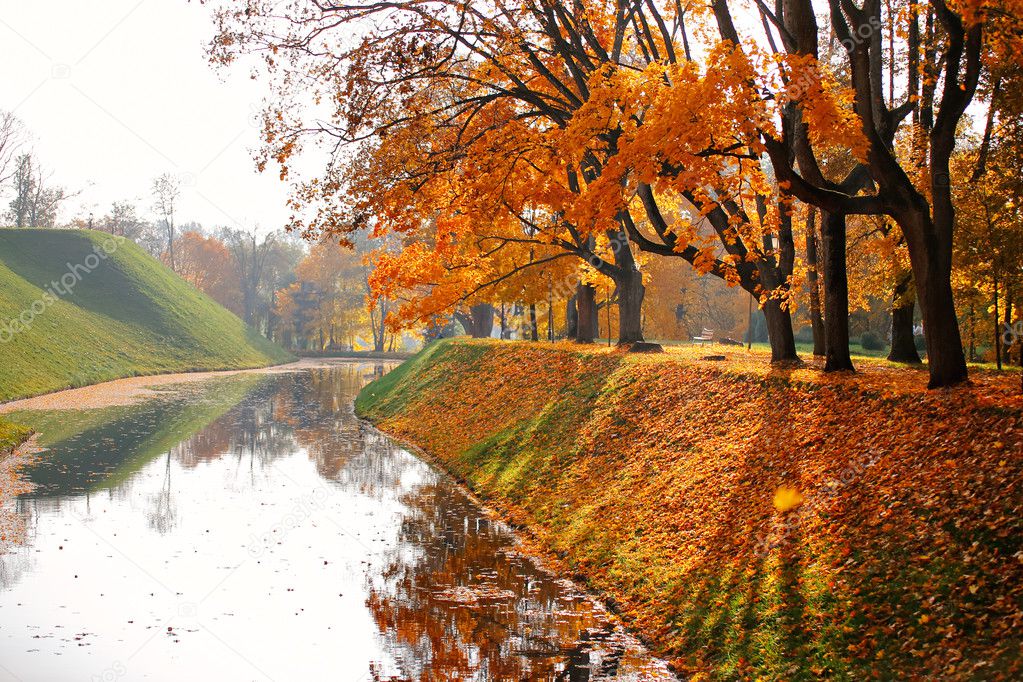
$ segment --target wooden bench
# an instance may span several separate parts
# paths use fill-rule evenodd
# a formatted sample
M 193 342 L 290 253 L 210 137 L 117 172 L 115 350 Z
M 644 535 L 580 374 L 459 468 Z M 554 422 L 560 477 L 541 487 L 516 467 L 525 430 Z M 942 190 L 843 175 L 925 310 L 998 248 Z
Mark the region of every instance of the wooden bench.
M 701 344 L 714 341 L 714 331 L 711 329 L 703 328 L 701 334 L 698 336 L 692 337 L 692 342 L 697 342 Z

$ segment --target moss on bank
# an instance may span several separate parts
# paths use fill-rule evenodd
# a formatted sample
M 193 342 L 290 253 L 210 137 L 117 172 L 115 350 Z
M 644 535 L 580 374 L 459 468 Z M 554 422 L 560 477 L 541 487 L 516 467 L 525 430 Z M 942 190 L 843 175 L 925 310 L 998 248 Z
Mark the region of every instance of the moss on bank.
M 883 369 L 855 377 L 819 377 L 809 370 L 774 371 L 743 356 L 721 364 L 675 355 L 637 357 L 601 349 L 539 344 L 448 341 L 436 344 L 362 391 L 356 409 L 389 432 L 423 447 L 599 591 L 682 672 L 719 679 L 1018 678 L 1023 672 L 1023 519 L 1023 404 L 997 381 L 980 377 L 973 387 L 927 393 L 916 370 Z

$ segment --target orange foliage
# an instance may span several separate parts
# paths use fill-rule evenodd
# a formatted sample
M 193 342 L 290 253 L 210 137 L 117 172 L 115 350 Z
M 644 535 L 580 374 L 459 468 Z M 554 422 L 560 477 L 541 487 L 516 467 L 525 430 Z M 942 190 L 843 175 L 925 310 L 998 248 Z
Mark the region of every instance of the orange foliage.
M 233 259 L 225 244 L 215 236 L 206 236 L 194 231 L 189 231 L 182 234 L 175 244 L 175 264 L 177 274 L 201 291 L 236 314 L 242 315 L 242 304 L 239 278 Z

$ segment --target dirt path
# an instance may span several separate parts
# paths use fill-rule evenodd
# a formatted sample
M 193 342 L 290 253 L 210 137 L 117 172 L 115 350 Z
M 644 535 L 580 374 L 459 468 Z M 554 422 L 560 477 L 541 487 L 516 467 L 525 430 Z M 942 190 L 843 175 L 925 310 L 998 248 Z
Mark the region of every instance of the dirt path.
M 265 374 L 300 371 L 318 367 L 325 367 L 354 361 L 328 358 L 320 359 L 306 358 L 289 364 L 256 369 L 194 372 L 145 376 L 125 378 L 79 388 L 64 390 L 35 397 L 16 400 L 0 404 L 0 414 L 24 410 L 91 409 L 134 404 L 160 394 L 153 389 L 163 386 L 203 381 L 208 379 L 243 374 Z

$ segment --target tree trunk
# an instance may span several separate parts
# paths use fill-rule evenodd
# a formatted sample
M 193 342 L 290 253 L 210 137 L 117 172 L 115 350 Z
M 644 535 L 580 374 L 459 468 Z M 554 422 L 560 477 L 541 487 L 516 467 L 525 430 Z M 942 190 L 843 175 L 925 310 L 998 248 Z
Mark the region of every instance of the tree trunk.
M 771 360 L 772 364 L 779 363 L 787 363 L 800 362 L 796 349 L 791 316 L 790 312 L 782 307 L 781 301 L 775 298 L 769 298 L 763 305 L 763 310 L 766 322 L 772 355 Z
M 535 303 L 530 303 L 529 308 L 530 340 L 536 342 L 539 340 L 538 331 L 538 325 L 536 307 Z
M 893 295 L 892 323 L 891 332 L 892 337 L 890 353 L 887 359 L 890 361 L 911 364 L 921 364 L 921 359 L 915 345 L 914 326 L 915 297 L 910 290 L 912 283 L 912 274 L 907 272 L 898 279 Z
M 373 334 L 374 338 L 374 350 L 377 352 L 383 352 L 386 342 L 386 328 L 385 324 L 386 312 L 382 304 L 379 306 L 380 312 L 380 319 L 379 328 L 375 325 L 371 318 L 371 324 L 374 330 Z
M 645 287 L 642 281 L 642 274 L 639 270 L 633 268 L 625 270 L 616 283 L 618 292 L 619 326 L 618 345 L 640 342 L 644 341 L 642 326 L 642 306 L 645 293 Z
M 912 300 L 907 303 L 892 310 L 892 342 L 888 360 L 894 362 L 910 364 L 920 364 L 922 361 L 916 348 L 913 330 L 914 323 L 915 304 Z
M 176 272 L 175 250 L 174 247 L 175 241 L 174 228 L 172 224 L 169 228 L 168 248 L 169 264 L 172 271 Z
M 576 339 L 577 343 L 593 343 L 595 336 L 595 328 L 597 323 L 596 290 L 592 285 L 580 283 L 578 287 L 576 296 L 578 317 Z
M 809 207 L 806 232 L 806 246 L 808 265 L 808 283 L 810 290 L 810 314 L 813 337 L 813 355 L 823 357 L 826 353 L 826 347 L 823 316 L 821 310 L 819 271 L 819 261 L 817 244 L 816 211 L 815 207 Z
M 500 326 L 500 339 L 505 340 L 510 339 L 510 329 L 507 322 L 506 305 L 503 301 L 501 304 L 499 316 Z
M 1012 343 L 1005 341 L 1004 332 L 1012 328 L 1013 295 L 1011 290 L 1007 290 L 1004 300 L 1004 325 L 1002 329 L 1003 335 L 1003 363 L 1008 366 L 1011 362 Z
M 975 304 L 971 301 L 969 312 L 969 358 L 971 362 L 976 362 L 976 341 Z
M 379 306 L 380 310 L 379 336 L 380 340 L 380 350 L 382 351 L 386 342 L 387 335 L 386 318 L 387 318 L 388 306 L 386 299 L 382 299 Z M 393 334 L 391 342 L 393 346 Z
M 933 221 L 926 201 L 921 200 L 913 208 L 897 217 L 897 221 L 906 239 L 912 265 L 914 282 L 924 324 L 927 360 L 930 376 L 928 387 L 935 388 L 949 386 L 966 381 L 968 374 L 956 312 L 951 284 L 951 250 L 954 215 L 950 205 L 943 206 L 939 220 L 937 214 Z M 937 196 L 935 202 L 935 214 L 939 213 Z
M 1001 337 L 999 305 L 998 282 L 996 276 L 994 280 L 994 285 L 993 289 L 994 293 L 994 345 L 996 364 L 998 370 L 1002 370 L 1002 358 Z
M 493 322 L 495 310 L 493 305 L 486 303 L 471 306 L 468 314 L 458 311 L 455 312 L 455 317 L 461 324 L 465 332 L 473 338 L 489 338 L 493 329 Z
M 566 303 L 566 334 L 567 338 L 572 339 L 576 338 L 578 330 L 578 321 L 579 319 L 577 305 L 577 301 L 578 295 L 576 294 L 569 298 Z
M 488 303 L 471 306 L 470 311 L 472 321 L 471 325 L 472 327 L 471 334 L 473 338 L 488 338 L 493 330 L 494 312 L 494 307 Z
M 822 238 L 824 254 L 824 279 L 825 303 L 824 307 L 825 349 L 825 371 L 855 371 L 850 355 L 849 344 L 849 319 L 848 285 L 846 263 L 846 215 L 839 213 L 823 213 Z
M 927 360 L 930 372 L 929 388 L 935 388 L 949 386 L 966 381 L 968 376 L 954 304 L 954 299 L 949 277 L 931 276 L 925 292 L 918 287 L 918 294 L 925 327 L 925 335 L 927 354 Z

